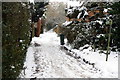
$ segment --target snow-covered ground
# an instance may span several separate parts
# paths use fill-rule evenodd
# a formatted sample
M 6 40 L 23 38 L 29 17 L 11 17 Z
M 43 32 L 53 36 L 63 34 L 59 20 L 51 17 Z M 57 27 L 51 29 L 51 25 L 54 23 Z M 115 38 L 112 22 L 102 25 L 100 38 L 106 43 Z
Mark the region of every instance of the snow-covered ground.
M 83 47 L 80 48 L 80 50 L 71 49 L 78 55 L 76 56 L 81 56 L 81 58 L 79 59 L 75 59 L 75 58 L 68 55 L 66 55 L 66 51 L 62 49 L 61 50 L 62 46 L 60 46 L 60 40 L 56 33 L 55 34 L 52 30 L 50 31 L 40 35 L 40 37 L 34 37 L 31 43 L 31 45 L 28 49 L 27 55 L 26 56 L 26 60 L 24 64 L 24 66 L 25 70 L 22 71 L 20 75 L 21 78 L 58 78 L 118 78 L 118 55 L 115 53 L 111 53 L 107 62 L 105 60 L 106 55 L 102 54 L 100 54 L 97 52 L 93 52 L 91 48 L 90 47 L 87 49 L 82 50 Z M 92 63 L 95 63 L 94 69 L 93 66 L 85 63 L 82 59 L 83 58 L 84 58 Z M 69 48 L 66 43 L 65 46 Z M 67 42 L 67 40 L 64 41 Z
M 102 76 L 100 77 L 105 78 L 110 78 L 108 77 L 113 78 L 118 78 L 118 54 L 120 54 L 120 53 L 116 52 L 111 52 L 109 56 L 108 57 L 108 61 L 106 61 L 106 56 L 105 52 L 107 51 L 102 51 L 105 53 L 100 53 L 99 49 L 98 51 L 97 49 L 94 53 L 94 51 L 91 47 L 90 45 L 85 45 L 85 46 L 80 48 L 79 50 L 75 49 L 72 49 L 72 51 L 76 53 L 78 57 L 79 56 L 83 58 L 89 62 L 92 63 L 94 63 L 96 68 L 100 70 L 101 72 L 102 70 Z M 86 47 L 87 47 L 89 48 L 86 49 L 82 49 Z

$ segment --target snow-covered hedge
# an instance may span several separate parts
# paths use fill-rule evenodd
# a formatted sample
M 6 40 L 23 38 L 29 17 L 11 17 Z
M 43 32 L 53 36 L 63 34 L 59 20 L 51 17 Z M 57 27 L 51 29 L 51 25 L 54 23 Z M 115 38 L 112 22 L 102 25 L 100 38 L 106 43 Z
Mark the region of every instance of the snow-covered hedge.
M 98 3 L 92 2 L 84 4 L 84 2 L 80 2 L 79 6 L 77 5 L 78 6 L 73 5 L 75 6 L 70 5 L 69 7 L 65 8 L 66 16 L 67 17 L 70 19 L 64 23 L 63 22 L 63 26 L 65 26 L 70 29 L 70 30 L 67 35 L 68 42 L 74 47 L 72 48 L 78 48 L 87 44 L 92 45 L 94 49 L 96 48 L 104 50 L 106 50 L 108 45 L 108 40 L 110 25 L 109 22 L 111 18 L 113 20 L 113 24 L 111 26 L 112 26 L 110 36 L 111 34 L 110 44 L 111 50 L 115 51 L 119 50 L 119 40 L 118 33 L 119 35 L 118 29 L 119 31 L 118 23 L 119 21 L 117 17 L 110 13 L 112 11 L 113 13 L 114 8 L 117 10 L 115 6 L 114 7 L 109 6 L 107 5 L 113 5 L 110 3 L 111 4 L 99 2 L 96 2 Z M 86 22 L 87 18 L 90 21 Z M 118 14 L 117 16 L 119 17 Z M 82 20 L 77 20 L 80 19 Z M 73 24 L 68 24 L 71 23 Z M 116 44 L 117 42 L 118 44 Z M 117 3 L 118 5 L 118 2 Z M 84 5 L 81 5 L 82 4 Z M 113 10 L 112 8 L 113 7 Z M 115 34 L 116 33 L 118 34 Z

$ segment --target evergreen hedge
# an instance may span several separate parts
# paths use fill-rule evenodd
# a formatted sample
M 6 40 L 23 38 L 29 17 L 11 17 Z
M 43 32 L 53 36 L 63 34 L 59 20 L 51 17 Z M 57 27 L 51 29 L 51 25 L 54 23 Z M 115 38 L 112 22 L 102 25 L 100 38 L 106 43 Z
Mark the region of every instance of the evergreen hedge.
M 26 55 L 27 48 L 30 42 L 30 29 L 31 31 L 30 23 L 29 18 L 30 20 L 30 13 L 28 8 L 29 6 L 27 2 L 26 3 L 20 2 L 22 3 L 18 2 L 6 2 L 4 3 L 3 1 L 2 6 L 2 77 L 5 78 L 17 78 L 23 66 L 24 59 Z

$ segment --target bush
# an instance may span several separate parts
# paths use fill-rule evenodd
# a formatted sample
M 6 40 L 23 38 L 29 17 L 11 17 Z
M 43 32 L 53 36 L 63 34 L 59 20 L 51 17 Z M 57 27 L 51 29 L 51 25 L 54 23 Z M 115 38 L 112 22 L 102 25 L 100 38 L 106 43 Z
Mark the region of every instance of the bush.
M 12 2 L 8 2 L 6 3 L 2 3 L 2 16 L 3 14 L 2 18 L 3 22 L 2 23 L 2 46 L 3 50 L 2 55 L 2 77 L 5 78 L 17 78 L 23 66 L 23 62 L 26 54 L 25 54 L 27 50 L 28 45 L 30 42 L 30 28 L 31 30 L 30 25 L 29 19 L 30 17 L 30 13 L 28 9 L 28 3 L 21 3 L 15 2 L 17 3 Z

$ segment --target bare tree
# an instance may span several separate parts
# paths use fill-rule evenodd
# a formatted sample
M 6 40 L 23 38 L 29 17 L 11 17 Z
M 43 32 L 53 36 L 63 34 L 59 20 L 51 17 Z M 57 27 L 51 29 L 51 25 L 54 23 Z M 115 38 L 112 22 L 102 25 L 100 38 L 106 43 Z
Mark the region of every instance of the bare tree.
M 52 28 L 57 24 L 59 24 L 65 22 L 65 10 L 64 10 L 66 6 L 67 5 L 62 2 L 53 2 L 49 4 L 47 9 L 46 16 L 47 17 L 46 22 L 46 29 L 48 29 L 48 30 Z

